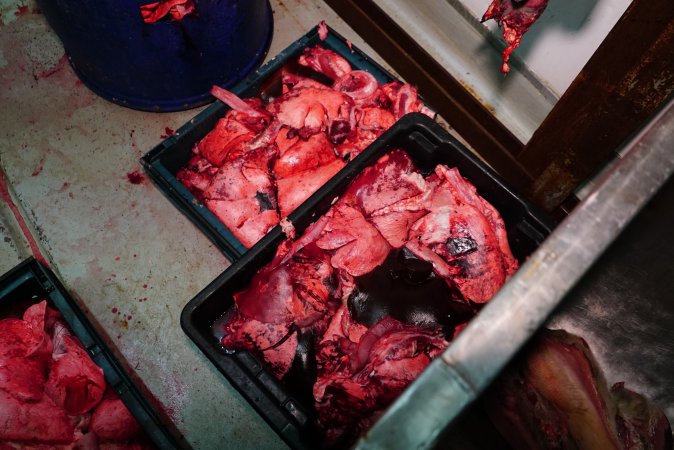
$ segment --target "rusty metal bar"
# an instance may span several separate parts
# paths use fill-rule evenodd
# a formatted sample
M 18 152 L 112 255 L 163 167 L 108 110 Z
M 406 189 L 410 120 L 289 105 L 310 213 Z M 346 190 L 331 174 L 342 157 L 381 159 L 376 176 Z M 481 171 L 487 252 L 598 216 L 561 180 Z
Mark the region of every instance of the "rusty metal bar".
M 527 189 L 526 193 L 530 200 L 549 211 L 561 205 L 580 183 L 592 174 L 609 159 L 615 150 L 627 139 L 669 99 L 674 91 L 674 6 L 671 0 L 634 0 L 575 80 L 516 158 L 536 179 Z

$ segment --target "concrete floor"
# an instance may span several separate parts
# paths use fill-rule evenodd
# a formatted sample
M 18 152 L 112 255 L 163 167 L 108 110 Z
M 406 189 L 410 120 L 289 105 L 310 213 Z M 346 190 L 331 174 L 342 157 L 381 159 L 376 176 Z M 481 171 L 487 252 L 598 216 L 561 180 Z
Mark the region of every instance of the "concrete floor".
M 142 170 L 138 158 L 160 142 L 167 126 L 176 130 L 200 110 L 171 113 L 148 113 L 125 109 L 98 97 L 81 84 L 66 61 L 62 45 L 32 1 L 0 0 L 0 162 L 8 193 L 0 204 L 0 272 L 4 272 L 32 253 L 27 241 L 33 239 L 50 266 L 81 306 L 121 361 L 158 402 L 183 436 L 187 445 L 195 449 L 285 449 L 285 445 L 182 332 L 178 318 L 185 304 L 229 265 L 229 261 L 145 178 L 141 184 L 132 184 L 126 174 Z M 272 57 L 323 19 L 331 26 L 378 61 L 382 60 L 320 0 L 272 0 L 275 24 L 274 37 L 269 53 Z M 14 217 L 9 204 L 13 204 L 24 219 L 29 238 Z

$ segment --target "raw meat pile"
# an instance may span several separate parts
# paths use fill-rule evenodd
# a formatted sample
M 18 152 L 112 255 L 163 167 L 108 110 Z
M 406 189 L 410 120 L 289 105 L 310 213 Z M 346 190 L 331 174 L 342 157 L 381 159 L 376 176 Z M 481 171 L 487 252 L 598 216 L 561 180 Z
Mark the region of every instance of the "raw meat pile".
M 548 0 L 493 0 L 483 17 L 482 22 L 493 19 L 502 27 L 504 39 L 509 46 L 503 51 L 501 72 L 507 73 L 511 70 L 508 63 L 511 53 L 519 46 L 523 36 L 538 19 L 547 6 Z
M 622 382 L 614 384 L 610 390 L 587 343 L 581 338 L 560 330 L 542 330 L 530 346 L 499 378 L 486 396 L 486 410 L 501 433 L 515 449 L 570 450 L 672 450 L 672 431 L 667 418 L 659 408 L 642 396 L 626 388 Z
M 234 295 L 236 310 L 226 326 L 222 344 L 227 348 L 250 350 L 262 356 L 280 380 L 299 367 L 315 375 L 310 383 L 319 423 L 329 443 L 340 447 L 356 438 L 458 333 L 483 303 L 487 302 L 519 266 L 509 248 L 504 224 L 498 213 L 455 168 L 440 165 L 425 179 L 404 150 L 393 150 L 360 174 L 328 212 L 309 227 L 299 239 L 283 241 L 272 261 L 253 277 L 247 289 Z
M 22 319 L 12 318 L 0 319 L 0 448 L 4 450 L 15 449 L 132 449 L 136 450 L 152 448 L 147 442 L 138 423 L 113 391 L 107 388 L 102 369 L 93 362 L 75 337 L 71 335 L 60 314 L 46 306 L 46 300 L 27 308 Z
M 222 221 L 245 246 L 250 247 L 297 207 L 403 115 L 410 112 L 422 112 L 434 116 L 418 99 L 416 90 L 410 85 L 397 82 L 380 85 L 369 72 L 352 69 L 346 60 L 332 51 L 318 46 L 306 49 L 296 63 L 282 69 L 282 94 L 265 104 L 260 98 L 242 99 L 221 88 L 214 87 L 212 93 L 232 108 L 194 148 L 194 155 L 183 169 L 178 172 L 177 178 Z

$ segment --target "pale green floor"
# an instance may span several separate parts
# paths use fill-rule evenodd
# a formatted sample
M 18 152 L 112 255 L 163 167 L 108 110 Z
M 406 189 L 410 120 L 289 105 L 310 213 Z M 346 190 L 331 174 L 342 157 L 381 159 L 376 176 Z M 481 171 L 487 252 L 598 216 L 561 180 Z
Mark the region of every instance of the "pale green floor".
M 166 114 L 141 112 L 123 108 L 97 97 L 79 82 L 68 64 L 59 63 L 65 51 L 41 14 L 33 13 L 33 3 L 14 0 L 0 0 L 0 163 L 8 179 L 13 196 L 52 267 L 126 366 L 132 369 L 161 404 L 189 445 L 196 449 L 274 449 L 286 446 L 192 343 L 179 326 L 179 316 L 185 304 L 230 264 L 208 239 L 161 194 L 148 179 L 138 186 L 130 183 L 125 174 L 141 169 L 138 159 L 160 141 L 166 127 L 177 129 L 199 111 L 195 110 Z M 274 37 L 269 53 L 272 57 L 323 19 L 367 53 L 376 57 L 375 53 L 320 0 L 272 0 L 275 23 Z M 9 209 L 0 200 L 0 272 L 4 273 L 30 253 Z M 27 5 L 30 12 L 17 17 L 14 13 L 19 5 Z M 125 321 L 111 311 L 113 307 L 133 319 Z M 46 70 L 54 73 L 48 77 L 35 77 Z

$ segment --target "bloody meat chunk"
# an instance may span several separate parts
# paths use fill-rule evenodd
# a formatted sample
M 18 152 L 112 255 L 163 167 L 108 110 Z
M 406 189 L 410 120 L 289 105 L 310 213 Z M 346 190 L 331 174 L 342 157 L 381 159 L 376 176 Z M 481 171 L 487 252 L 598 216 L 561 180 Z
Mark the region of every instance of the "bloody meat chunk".
M 540 16 L 547 6 L 548 0 L 493 0 L 482 18 L 482 22 L 493 19 L 502 27 L 504 39 L 509 46 L 503 51 L 501 72 L 507 73 L 511 70 L 508 63 L 511 53 L 519 46 L 523 36 Z
M 390 250 L 390 246 L 373 225 L 369 223 L 359 211 L 346 205 L 338 204 L 325 216 L 329 219 L 315 244 L 321 249 L 331 251 L 330 262 L 335 269 L 341 269 L 352 276 L 364 275 L 383 263 Z
M 105 382 L 102 369 L 94 363 L 85 351 L 72 336 L 63 336 L 63 342 L 65 353 L 55 354 L 53 358 L 54 362 L 45 385 L 45 392 L 55 403 L 63 408 L 70 415 L 74 416 L 86 413 L 99 403 L 105 391 Z
M 329 255 L 314 245 L 310 244 L 296 251 L 277 255 L 275 263 L 265 267 L 251 281 L 249 288 L 235 295 L 237 310 L 235 317 L 228 322 L 222 342 L 223 346 L 231 348 L 243 348 L 262 353 L 264 358 L 271 366 L 275 374 L 280 378 L 284 376 L 290 368 L 297 348 L 297 332 L 323 332 L 327 326 L 329 318 L 336 308 L 334 271 L 329 262 Z
M 47 370 L 51 364 L 52 342 L 44 330 L 45 305 L 35 305 L 24 313 L 24 319 L 9 318 L 0 321 L 0 388 L 22 401 L 37 401 L 41 398 L 45 383 Z
M 275 375 L 280 379 L 287 374 L 295 357 L 298 342 L 297 335 L 297 329 L 287 323 L 267 323 L 244 315 L 237 310 L 224 329 L 225 335 L 220 342 L 224 347 L 230 349 L 245 349 L 260 354 Z
M 323 185 L 341 170 L 345 166 L 344 162 L 338 159 L 334 159 L 330 162 L 321 166 L 301 172 L 297 172 L 292 175 L 282 178 L 277 179 L 278 198 L 280 213 L 281 217 L 286 217 Z
M 100 439 L 105 440 L 128 440 L 138 436 L 141 431 L 140 426 L 119 397 L 112 391 L 108 389 L 103 400 L 96 407 L 93 411 L 89 425 L 90 430 Z
M 102 369 L 96 365 L 69 330 L 59 313 L 49 308 L 44 300 L 31 306 L 25 311 L 22 319 L 8 318 L 0 320 L 0 448 L 65 448 L 94 449 L 117 448 L 152 448 L 143 435 L 137 422 L 115 394 L 110 392 L 104 397 L 106 385 Z
M 335 81 L 352 71 L 350 65 L 345 59 L 331 51 L 324 49 L 319 46 L 306 49 L 302 55 L 298 58 L 298 63 L 311 68 L 317 72 L 324 74 Z
M 425 203 L 424 199 L 430 192 L 423 177 L 419 174 L 410 157 L 404 152 L 400 150 L 394 150 L 380 159 L 375 165 L 368 168 L 352 183 L 342 198 L 343 202 L 353 205 L 361 210 L 365 216 L 377 229 L 392 247 L 399 248 L 406 243 L 410 226 L 428 212 L 428 207 Z
M 28 403 L 20 400 L 0 389 L 0 444 L 4 441 L 34 441 L 53 444 L 63 444 L 72 442 L 74 438 L 74 429 L 70 419 L 62 408 L 58 407 L 48 396 L 42 396 L 40 400 Z
M 405 324 L 389 317 L 383 319 L 365 331 L 349 323 L 348 311 L 344 310 L 334 318 L 337 323 L 319 345 L 318 358 L 318 378 L 314 386 L 314 394 L 320 423 L 325 431 L 329 445 L 352 440 L 371 425 L 376 414 L 389 405 L 411 381 L 415 379 L 431 360 L 449 344 L 437 329 L 427 329 Z
M 227 156 L 231 152 L 240 152 L 244 149 L 246 144 L 252 140 L 266 125 L 264 118 L 250 117 L 246 114 L 231 109 L 225 116 L 217 122 L 215 128 L 208 133 L 202 140 L 198 142 L 196 147 L 199 154 L 215 166 L 219 166 L 223 164 Z

